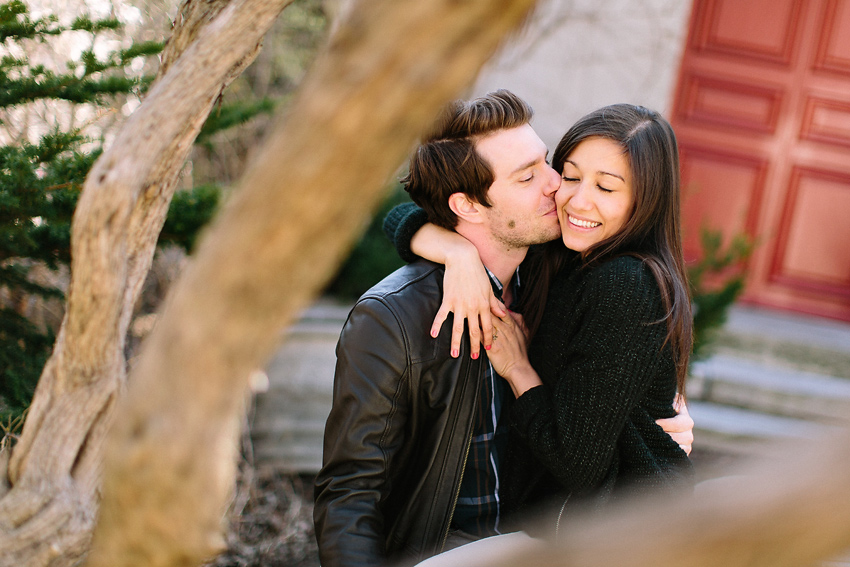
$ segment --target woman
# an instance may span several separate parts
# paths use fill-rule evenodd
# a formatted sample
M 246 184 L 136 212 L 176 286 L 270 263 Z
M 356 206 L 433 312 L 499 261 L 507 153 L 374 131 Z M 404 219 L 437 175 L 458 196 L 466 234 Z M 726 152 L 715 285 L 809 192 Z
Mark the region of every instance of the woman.
M 680 238 L 678 152 L 672 127 L 657 113 L 634 105 L 607 106 L 582 118 L 565 134 L 553 155 L 552 167 L 562 173 L 562 183 L 555 197 L 563 238 L 532 250 L 523 265 L 524 288 L 520 304 L 524 319 L 509 313 L 494 320 L 488 355 L 498 374 L 508 381 L 516 398 L 511 409 L 512 431 L 523 442 L 512 444 L 504 466 L 506 500 L 517 510 L 554 502 L 562 514 L 568 501 L 591 496 L 596 504 L 628 491 L 689 483 L 693 472 L 685 452 L 654 423 L 656 419 L 675 416 L 674 397 L 683 391 L 691 343 L 691 311 Z M 480 265 L 447 271 L 444 305 L 462 305 L 469 299 L 451 290 L 468 287 L 470 278 L 489 289 Z M 411 245 L 413 252 L 438 248 L 461 237 L 450 232 L 417 234 Z M 423 248 L 416 243 L 426 235 L 430 242 Z M 527 352 L 524 324 L 531 339 Z M 475 322 L 478 313 L 465 312 Z

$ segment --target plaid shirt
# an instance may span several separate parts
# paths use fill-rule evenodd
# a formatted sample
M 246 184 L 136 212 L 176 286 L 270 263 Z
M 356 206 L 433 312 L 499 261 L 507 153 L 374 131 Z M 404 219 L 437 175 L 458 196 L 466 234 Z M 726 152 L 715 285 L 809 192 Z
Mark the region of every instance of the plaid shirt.
M 507 420 L 501 418 L 503 405 L 510 395 L 510 388 L 507 382 L 495 373 L 491 363 L 484 357 L 485 370 L 478 404 L 473 420 L 473 437 L 471 442 L 451 527 L 476 536 L 483 537 L 500 534 L 499 527 L 501 513 L 499 468 L 507 436 Z M 499 280 L 487 269 L 494 292 L 498 298 L 502 298 L 502 286 Z M 519 290 L 519 271 L 513 277 L 514 298 Z

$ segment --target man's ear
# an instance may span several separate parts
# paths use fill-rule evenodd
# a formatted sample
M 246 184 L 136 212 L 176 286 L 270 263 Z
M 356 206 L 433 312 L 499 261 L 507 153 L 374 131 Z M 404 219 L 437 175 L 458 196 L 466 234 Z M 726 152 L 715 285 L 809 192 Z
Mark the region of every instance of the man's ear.
M 450 209 L 461 219 L 473 223 L 481 223 L 482 219 L 479 211 L 481 206 L 476 202 L 471 200 L 468 195 L 460 192 L 451 194 L 448 201 Z

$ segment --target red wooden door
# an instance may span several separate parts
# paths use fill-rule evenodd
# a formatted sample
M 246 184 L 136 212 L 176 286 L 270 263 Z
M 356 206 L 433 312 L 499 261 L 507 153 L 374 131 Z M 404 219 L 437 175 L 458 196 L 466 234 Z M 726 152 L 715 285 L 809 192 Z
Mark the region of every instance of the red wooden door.
M 695 0 L 671 119 L 680 142 L 684 188 L 683 206 L 686 255 L 691 259 L 698 253 L 699 229 L 703 225 L 721 229 L 727 235 L 743 231 L 757 238 L 757 247 L 747 266 L 745 301 L 850 321 L 850 0 Z

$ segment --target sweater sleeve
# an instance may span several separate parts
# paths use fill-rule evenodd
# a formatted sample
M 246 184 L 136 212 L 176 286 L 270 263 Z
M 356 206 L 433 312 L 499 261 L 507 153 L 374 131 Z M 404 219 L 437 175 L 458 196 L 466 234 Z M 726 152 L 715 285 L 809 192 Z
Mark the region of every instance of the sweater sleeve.
M 529 390 L 516 400 L 513 409 L 513 425 L 537 458 L 571 493 L 579 494 L 599 487 L 605 478 L 616 452 L 617 442 L 630 414 L 659 374 L 667 371 L 664 357 L 671 358 L 669 347 L 664 350 L 667 329 L 659 290 L 652 274 L 637 258 L 626 257 L 616 259 L 591 269 L 582 275 L 583 283 L 576 287 L 553 281 L 546 314 L 530 350 L 531 361 L 540 374 L 544 385 Z M 675 391 L 675 374 L 671 374 L 670 402 Z M 578 293 L 578 298 L 568 298 L 569 293 Z
M 428 217 L 425 211 L 412 202 L 396 205 L 386 216 L 383 223 L 384 232 L 396 248 L 399 255 L 405 262 L 410 263 L 420 259 L 409 247 L 414 234 L 428 222 Z

